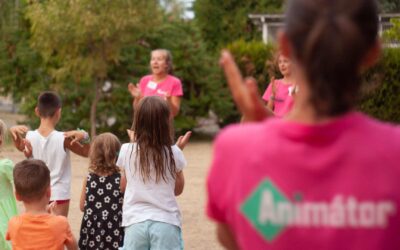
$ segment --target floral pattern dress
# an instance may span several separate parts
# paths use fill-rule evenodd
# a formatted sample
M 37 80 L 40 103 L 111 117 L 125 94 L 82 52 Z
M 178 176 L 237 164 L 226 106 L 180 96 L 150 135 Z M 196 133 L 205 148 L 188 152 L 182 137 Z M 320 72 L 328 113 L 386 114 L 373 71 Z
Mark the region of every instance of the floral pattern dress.
M 87 177 L 86 190 L 86 196 L 84 209 L 84 213 L 81 226 L 79 244 L 79 249 L 117 249 L 123 245 L 124 231 L 122 225 L 122 215 L 123 193 L 120 192 L 120 184 L 121 176 L 119 172 L 108 176 L 99 176 L 94 173 L 89 173 Z

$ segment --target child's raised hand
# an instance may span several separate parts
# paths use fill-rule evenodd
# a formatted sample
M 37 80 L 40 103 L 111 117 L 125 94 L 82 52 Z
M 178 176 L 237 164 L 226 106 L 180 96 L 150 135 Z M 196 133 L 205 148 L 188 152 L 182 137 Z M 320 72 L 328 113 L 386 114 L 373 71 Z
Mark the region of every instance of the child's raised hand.
M 57 202 L 55 201 L 52 202 L 48 205 L 47 206 L 46 211 L 51 214 L 55 214 L 55 212 L 54 212 L 57 206 Z
M 66 138 L 72 139 L 71 140 L 70 145 L 72 145 L 76 143 L 82 146 L 80 142 L 81 141 L 85 140 L 88 137 L 87 132 L 83 131 L 75 130 L 70 131 L 64 132 L 65 139 Z
M 139 88 L 137 87 L 137 83 L 136 85 L 132 83 L 129 83 L 128 86 L 128 90 L 130 93 L 132 97 L 136 98 L 141 96 L 141 92 Z
M 18 137 L 23 138 L 24 136 L 28 131 L 29 130 L 27 126 L 23 125 L 17 125 L 10 128 L 10 133 L 12 134 L 14 141 L 18 139 Z
M 258 92 L 258 88 L 254 79 L 247 79 L 244 81 L 238 68 L 232 56 L 228 51 L 224 50 L 221 55 L 220 62 L 221 66 L 225 73 L 226 78 L 234 100 L 239 110 L 244 117 L 243 121 L 260 121 L 274 114 L 265 108 Z
M 186 135 L 180 136 L 179 136 L 178 140 L 177 138 L 176 145 L 182 150 L 183 150 L 185 146 L 186 146 L 189 141 L 190 138 L 192 134 L 192 131 L 189 131 L 184 134 Z
M 23 152 L 26 158 L 31 158 L 32 156 L 32 146 L 29 140 L 25 139 L 23 139 L 24 148 Z

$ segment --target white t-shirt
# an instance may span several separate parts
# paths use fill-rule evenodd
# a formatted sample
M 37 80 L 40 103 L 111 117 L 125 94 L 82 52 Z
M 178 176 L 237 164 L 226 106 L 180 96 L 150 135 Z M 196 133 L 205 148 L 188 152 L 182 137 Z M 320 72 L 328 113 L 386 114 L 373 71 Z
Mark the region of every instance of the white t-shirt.
M 32 148 L 33 158 L 41 160 L 45 162 L 50 171 L 51 187 L 51 201 L 58 200 L 65 200 L 70 199 L 71 173 L 70 154 L 69 150 L 64 149 L 64 133 L 59 131 L 54 130 L 46 137 L 43 136 L 36 130 L 27 132 L 26 139 L 30 141 Z
M 142 222 L 148 220 L 158 221 L 178 226 L 179 228 L 181 225 L 181 214 L 174 193 L 175 185 L 175 181 L 167 170 L 167 183 L 162 179 L 157 183 L 155 182 L 155 171 L 151 171 L 151 176 L 154 176 L 154 177 L 144 183 L 138 169 L 136 172 L 135 170 L 136 148 L 138 144 L 134 143 L 127 143 L 122 145 L 117 162 L 117 166 L 124 168 L 127 180 L 127 185 L 124 197 L 122 226 L 126 227 L 136 223 Z M 181 171 L 186 165 L 186 161 L 182 152 L 175 144 L 172 148 L 177 172 Z

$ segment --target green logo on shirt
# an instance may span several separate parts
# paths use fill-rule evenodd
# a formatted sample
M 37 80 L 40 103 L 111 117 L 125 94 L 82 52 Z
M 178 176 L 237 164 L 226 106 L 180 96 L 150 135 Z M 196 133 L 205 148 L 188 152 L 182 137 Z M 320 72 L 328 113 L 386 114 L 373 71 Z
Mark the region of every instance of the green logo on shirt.
M 268 216 L 269 210 L 264 209 L 266 205 L 273 205 L 273 201 L 283 203 L 288 203 L 289 201 L 279 189 L 274 186 L 272 182 L 268 179 L 267 179 L 259 185 L 256 189 L 247 199 L 241 206 L 241 211 L 243 214 L 251 223 L 257 230 L 260 233 L 269 241 L 273 240 L 283 229 L 285 225 L 277 224 L 273 223 L 273 221 L 268 221 Z M 270 204 L 261 204 L 266 202 Z
M 309 228 L 326 228 L 367 229 L 380 229 L 387 228 L 390 218 L 394 216 L 397 210 L 396 203 L 390 200 L 361 200 L 352 195 L 335 194 L 329 199 L 304 201 L 300 192 L 294 192 L 294 201 L 291 201 L 267 178 L 259 184 L 256 188 L 243 203 L 240 209 L 242 214 L 267 241 L 273 241 L 286 227 Z

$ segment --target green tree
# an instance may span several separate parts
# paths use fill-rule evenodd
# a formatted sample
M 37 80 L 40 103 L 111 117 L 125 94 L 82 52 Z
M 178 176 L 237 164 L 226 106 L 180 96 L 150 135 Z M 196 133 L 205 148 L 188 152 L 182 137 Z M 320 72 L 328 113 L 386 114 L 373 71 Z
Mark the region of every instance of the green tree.
M 396 0 L 379 0 L 379 4 L 380 6 L 381 12 L 387 13 L 391 13 L 400 12 L 400 1 Z
M 53 0 L 49 1 L 35 1 L 27 7 L 27 16 L 31 23 L 31 46 L 41 54 L 50 69 L 51 76 L 55 79 L 55 88 L 63 89 L 67 85 L 73 85 L 91 100 L 90 109 L 90 122 L 91 134 L 95 135 L 98 124 L 97 117 L 97 107 L 100 100 L 103 96 L 102 88 L 109 77 L 109 72 L 112 67 L 119 63 L 122 49 L 128 44 L 135 42 L 144 31 L 150 31 L 152 26 L 156 25 L 159 21 L 157 18 L 159 10 L 157 1 L 142 0 L 130 1 L 123 0 L 105 1 L 80 0 L 76 1 Z
M 282 11 L 284 1 L 280 0 L 246 0 L 248 1 L 236 0 L 223 1 L 217 0 L 196 0 L 194 4 L 195 17 L 196 23 L 200 29 L 203 37 L 208 44 L 208 48 L 214 51 L 232 42 L 241 38 L 247 40 L 260 37 L 258 33 L 255 35 L 257 31 L 247 16 L 251 13 L 281 13 Z
M 49 82 L 49 76 L 43 66 L 43 62 L 40 55 L 35 51 L 30 48 L 29 41 L 30 34 L 29 32 L 30 26 L 24 17 L 24 10 L 26 6 L 26 2 L 22 0 L 18 1 L 0 1 L 0 94 L 4 95 L 11 94 L 15 101 L 19 101 L 30 93 L 31 87 L 42 87 Z

